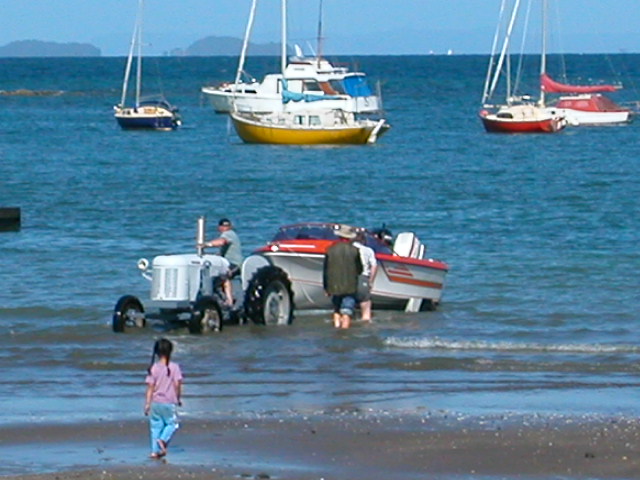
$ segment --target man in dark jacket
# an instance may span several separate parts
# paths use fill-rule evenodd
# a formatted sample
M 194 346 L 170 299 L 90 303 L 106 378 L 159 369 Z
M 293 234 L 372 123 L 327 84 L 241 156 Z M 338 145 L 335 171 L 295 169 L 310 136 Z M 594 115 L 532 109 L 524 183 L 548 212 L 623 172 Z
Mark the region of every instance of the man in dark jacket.
M 347 225 L 341 225 L 335 231 L 336 235 L 344 239 L 337 242 L 328 249 L 325 256 L 323 272 L 323 284 L 325 292 L 332 297 L 332 301 L 334 308 L 333 319 L 335 328 L 349 329 L 357 301 L 358 278 L 362 271 L 362 265 L 358 248 L 352 244 L 357 234 L 356 229 Z

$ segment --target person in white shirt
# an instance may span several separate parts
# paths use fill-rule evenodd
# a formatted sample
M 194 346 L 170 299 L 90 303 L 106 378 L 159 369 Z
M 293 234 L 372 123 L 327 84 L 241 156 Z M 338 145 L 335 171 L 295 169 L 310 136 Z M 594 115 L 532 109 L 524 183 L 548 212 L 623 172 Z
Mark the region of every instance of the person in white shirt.
M 358 284 L 358 298 L 360 305 L 362 321 L 367 322 L 372 322 L 372 312 L 371 289 L 377 269 L 377 262 L 374 250 L 365 244 L 365 234 L 361 231 L 353 245 L 357 247 L 359 251 L 363 270 L 360 276 Z

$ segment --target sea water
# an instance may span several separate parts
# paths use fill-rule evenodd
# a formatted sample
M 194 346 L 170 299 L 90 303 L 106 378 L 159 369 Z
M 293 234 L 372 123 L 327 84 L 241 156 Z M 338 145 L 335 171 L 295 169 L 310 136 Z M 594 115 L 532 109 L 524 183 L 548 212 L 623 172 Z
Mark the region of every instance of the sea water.
M 143 400 L 144 378 L 154 340 L 164 334 L 176 343 L 174 360 L 181 364 L 186 377 L 184 414 L 194 418 L 251 413 L 292 414 L 341 410 L 404 413 L 447 411 L 468 415 L 503 413 L 635 415 L 639 391 L 638 374 L 640 185 L 639 124 L 605 128 L 572 128 L 555 135 L 494 135 L 485 133 L 477 116 L 487 59 L 481 56 L 417 57 L 347 57 L 381 84 L 390 131 L 375 145 L 346 147 L 288 147 L 241 144 L 224 115 L 216 115 L 198 90 L 201 86 L 233 79 L 236 58 L 157 58 L 145 64 L 152 79 L 144 88 L 161 92 L 181 109 L 185 126 L 174 132 L 125 132 L 116 127 L 112 106 L 119 102 L 124 59 L 0 59 L 0 90 L 48 91 L 45 96 L 0 96 L 0 207 L 17 206 L 23 211 L 21 231 L 0 233 L 0 405 L 2 424 L 139 418 Z M 115 301 L 125 293 L 148 299 L 149 284 L 136 269 L 137 259 L 162 254 L 195 252 L 196 218 L 205 214 L 213 238 L 218 217 L 231 217 L 243 242 L 245 255 L 268 241 L 281 224 L 311 221 L 336 221 L 374 228 L 384 224 L 394 232 L 414 231 L 427 246 L 427 255 L 450 265 L 442 304 L 437 311 L 414 314 L 375 311 L 375 324 L 337 333 L 325 312 L 298 312 L 293 325 L 275 329 L 249 325 L 225 328 L 221 333 L 193 336 L 184 330 L 164 331 L 159 325 L 117 335 L 110 326 Z M 637 99 L 639 55 L 613 56 L 625 72 L 626 89 L 615 99 Z M 609 78 L 610 57 L 579 56 L 572 58 L 589 78 Z M 278 59 L 262 58 L 249 65 L 256 77 L 278 68 Z

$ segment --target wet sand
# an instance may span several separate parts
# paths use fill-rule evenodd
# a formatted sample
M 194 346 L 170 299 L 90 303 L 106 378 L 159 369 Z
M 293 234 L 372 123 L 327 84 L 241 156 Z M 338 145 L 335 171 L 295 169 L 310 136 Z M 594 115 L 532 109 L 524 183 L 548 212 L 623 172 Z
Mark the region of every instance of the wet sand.
M 56 480 L 79 479 L 166 480 L 173 479 L 321 479 L 366 480 L 465 477 L 489 476 L 547 478 L 556 476 L 593 479 L 640 478 L 640 429 L 636 420 L 620 418 L 514 416 L 496 417 L 470 417 L 441 414 L 420 416 L 370 415 L 359 413 L 334 413 L 309 416 L 238 418 L 202 421 L 185 417 L 165 460 L 160 461 L 147 459 L 147 422 L 102 422 L 78 425 L 43 425 L 0 428 L 0 454 L 4 460 L 2 474 L 5 478 Z

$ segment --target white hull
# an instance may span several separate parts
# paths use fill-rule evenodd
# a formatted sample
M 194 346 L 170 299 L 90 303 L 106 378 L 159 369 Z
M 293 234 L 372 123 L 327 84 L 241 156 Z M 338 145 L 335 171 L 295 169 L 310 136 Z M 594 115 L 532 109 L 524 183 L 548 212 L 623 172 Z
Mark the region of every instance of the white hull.
M 235 101 L 235 109 L 240 112 L 255 113 L 281 112 L 285 110 L 291 112 L 317 110 L 341 110 L 356 113 L 371 113 L 381 111 L 381 105 L 377 96 L 357 97 L 344 96 L 341 98 L 311 102 L 293 102 L 283 103 L 281 95 L 277 94 L 268 94 L 234 93 L 217 89 L 213 87 L 203 87 L 202 92 L 206 94 L 214 110 L 218 113 L 228 113 L 234 110 L 233 105 Z
M 569 125 L 574 126 L 594 126 L 613 125 L 630 123 L 632 119 L 632 112 L 628 111 L 598 112 L 594 112 L 569 109 L 552 109 L 560 115 L 565 117 Z
M 443 292 L 446 270 L 419 266 L 414 262 L 406 262 L 397 257 L 398 261 L 390 261 L 391 255 L 384 259 L 378 258 L 379 268 L 372 286 L 372 297 L 374 308 L 404 310 L 411 299 L 415 298 L 423 300 L 423 308 L 428 308 L 439 303 Z M 262 254 L 273 264 L 281 268 L 288 274 L 292 284 L 296 309 L 327 309 L 331 308 L 330 298 L 324 293 L 322 277 L 324 254 L 310 254 L 278 252 L 266 252 Z

